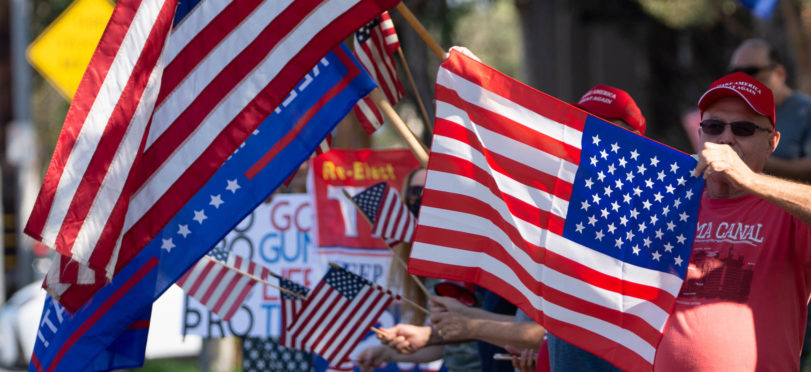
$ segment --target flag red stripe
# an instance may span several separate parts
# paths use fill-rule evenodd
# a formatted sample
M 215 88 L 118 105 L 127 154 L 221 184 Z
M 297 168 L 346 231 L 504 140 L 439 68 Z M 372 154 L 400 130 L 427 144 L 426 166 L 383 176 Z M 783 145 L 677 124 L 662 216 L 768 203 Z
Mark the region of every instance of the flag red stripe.
M 463 100 L 456 91 L 437 84 L 436 89 L 436 100 L 447 103 L 467 112 L 477 127 L 481 127 L 527 145 L 574 164 L 578 165 L 580 161 L 580 149 L 571 145 L 527 127 L 504 116 Z
M 196 66 L 234 30 L 261 4 L 264 0 L 243 0 L 231 3 L 224 9 L 201 30 L 189 42 L 166 67 L 162 83 L 161 91 L 156 102 L 157 108 L 169 94 L 173 92 L 182 81 L 186 78 L 191 66 Z
M 291 130 L 252 166 L 244 174 L 249 180 L 256 176 L 284 148 L 300 133 L 303 128 L 321 109 L 327 103 L 340 93 L 344 88 L 350 84 L 352 80 L 360 74 L 360 70 L 357 67 L 349 58 L 341 48 L 334 48 L 336 55 L 348 68 L 347 72 L 340 82 L 327 91 L 300 119 Z
M 278 92 L 287 86 L 286 92 L 293 88 L 303 75 L 309 71 L 323 56 L 311 48 L 305 48 L 284 67 L 285 73 L 278 74 L 268 86 L 239 114 L 231 122 L 198 158 L 152 207 L 124 236 L 124 242 L 130 242 L 131 246 L 140 247 L 148 243 L 175 214 L 166 212 L 179 210 L 188 200 L 217 169 L 210 164 L 221 164 L 244 140 L 278 104 L 285 97 L 279 97 Z M 340 16 L 315 36 L 310 44 L 321 45 L 334 45 L 342 40 L 341 36 L 346 24 L 357 23 L 357 19 L 370 19 L 380 8 L 366 5 L 362 7 L 355 7 Z M 134 248 L 122 249 L 122 258 L 128 261 L 134 253 L 130 253 Z M 376 0 L 377 4 L 384 4 L 388 1 Z
M 433 171 L 446 172 L 469 178 L 481 184 L 492 192 L 495 197 L 500 197 L 513 215 L 533 225 L 548 229 L 556 229 L 551 231 L 561 235 L 566 221 L 561 217 L 539 208 L 522 200 L 516 198 L 499 190 L 498 186 L 489 174 L 471 163 L 459 158 L 437 153 L 433 153 L 429 169 Z M 453 198 L 465 196 L 460 194 L 452 194 Z M 426 189 L 425 192 L 434 191 L 439 191 L 437 190 Z
M 458 75 L 463 75 L 473 83 L 485 87 L 492 92 L 497 92 L 501 96 L 527 109 L 561 124 L 582 132 L 588 115 L 583 111 L 558 100 L 517 81 L 502 73 L 471 59 L 451 58 L 442 63 L 442 68 Z M 538 96 L 546 98 L 543 104 L 538 104 Z M 438 93 L 437 100 L 441 100 Z
M 530 187 L 550 193 L 566 201 L 570 200 L 572 191 L 572 184 L 561 179 L 555 175 L 546 173 L 493 151 L 487 150 L 480 142 L 477 135 L 463 126 L 453 125 L 436 125 L 435 135 L 455 139 L 465 143 L 483 155 L 491 169 Z M 492 179 L 492 174 L 482 170 L 480 174 Z M 440 156 L 449 157 L 449 155 L 434 152 L 431 156 Z M 436 123 L 448 123 L 443 119 L 437 118 Z
M 30 217 L 25 228 L 26 233 L 38 240 L 42 240 L 42 232 L 53 203 L 59 181 L 62 177 L 66 163 L 101 87 L 107 75 L 134 17 L 135 13 L 140 6 L 141 0 L 133 0 L 120 6 L 116 6 L 101 39 L 104 41 L 94 52 L 89 63 L 94 68 L 86 70 L 79 85 L 67 115 L 44 180 Z

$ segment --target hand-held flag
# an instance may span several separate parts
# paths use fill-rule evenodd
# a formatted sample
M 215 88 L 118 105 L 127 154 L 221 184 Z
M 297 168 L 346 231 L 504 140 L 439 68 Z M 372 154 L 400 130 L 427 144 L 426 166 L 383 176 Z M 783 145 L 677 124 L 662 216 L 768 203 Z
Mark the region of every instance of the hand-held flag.
M 404 90 L 402 84 L 398 76 L 395 62 L 392 56 L 400 47 L 399 40 L 388 12 L 384 12 L 381 16 L 355 32 L 354 43 L 354 52 L 357 58 L 381 88 L 389 102 L 394 105 L 404 96 Z M 382 125 L 383 121 L 382 115 L 377 107 L 370 97 L 364 97 L 354 109 L 357 118 L 367 134 L 372 134 Z
M 352 197 L 353 201 L 372 224 L 372 236 L 384 239 L 390 246 L 399 242 L 412 242 L 416 219 L 400 198 L 399 193 L 385 182 L 381 182 L 366 189 Z
M 651 370 L 657 345 L 685 275 L 693 239 L 703 179 L 690 176 L 696 162 L 691 157 L 606 122 L 526 86 L 454 50 L 441 66 L 436 83 L 437 118 L 425 189 L 408 272 L 418 275 L 475 282 L 510 300 L 555 335 L 596 354 L 625 370 Z
M 300 298 L 291 295 L 280 290 L 281 320 L 281 330 L 279 344 L 286 347 L 294 348 L 293 336 L 286 330 L 292 325 L 302 308 L 304 301 Z M 307 298 L 310 292 L 308 288 L 288 279 L 279 277 L 279 286 L 292 292 Z
M 292 324 L 286 331 L 293 340 L 293 348 L 315 352 L 334 365 L 339 365 L 346 360 L 349 354 L 362 339 L 381 314 L 390 304 L 393 299 L 393 294 L 344 269 L 332 266 L 310 294 Z
M 227 321 L 235 314 L 258 281 L 221 262 L 206 255 L 176 282 L 186 293 L 199 301 L 210 310 L 218 315 L 222 320 Z

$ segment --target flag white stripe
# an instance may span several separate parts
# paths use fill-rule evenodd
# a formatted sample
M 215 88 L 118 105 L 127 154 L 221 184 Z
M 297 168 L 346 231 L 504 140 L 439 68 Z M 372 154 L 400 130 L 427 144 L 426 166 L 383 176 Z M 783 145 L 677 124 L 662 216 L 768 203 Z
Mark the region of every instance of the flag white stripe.
M 513 160 L 544 173 L 556 176 L 570 183 L 574 182 L 578 166 L 561 158 L 496 132 L 492 131 L 472 122 L 469 115 L 464 111 L 446 102 L 436 101 L 438 117 L 463 127 L 476 134 L 481 143 L 487 150 Z M 456 144 L 467 146 L 471 145 L 454 140 Z
M 594 325 L 586 329 L 623 345 L 647 360 L 652 361 L 655 350 L 646 341 L 630 331 L 614 324 L 582 314 L 567 310 L 536 295 L 526 287 L 510 267 L 484 253 L 457 249 L 422 243 L 414 243 L 424 246 L 412 251 L 412 258 L 434 261 L 440 263 L 469 267 L 479 267 L 510 284 L 524 296 L 531 306 L 543 312 L 547 316 L 565 322 L 580 325 Z M 430 250 L 430 255 L 424 256 L 422 255 Z
M 213 133 L 218 133 L 258 94 L 293 56 L 320 30 L 330 23 L 333 18 L 351 8 L 357 1 L 345 0 L 338 0 L 322 4 L 303 21 L 300 26 L 284 37 L 265 58 L 257 68 L 249 74 L 253 78 L 244 80 L 208 116 L 187 139 L 181 147 L 175 150 L 167 161 L 163 163 L 142 189 L 133 196 L 123 230 L 126 231 L 149 210 L 177 179 L 210 144 Z
M 233 0 L 220 0 L 218 1 L 202 1 L 197 4 L 194 9 L 187 14 L 178 25 L 175 26 L 171 34 L 170 41 L 167 46 L 167 63 L 171 63 L 187 44 L 197 37 L 200 31 L 201 31 L 226 8 L 231 4 Z
M 463 100 L 514 121 L 524 126 L 568 144 L 577 148 L 581 147 L 582 132 L 558 122 L 554 121 L 489 90 L 445 69 L 440 69 L 437 76 L 437 84 L 456 91 Z
M 42 242 L 54 248 L 57 235 L 74 196 L 105 129 L 114 109 L 124 90 L 130 73 L 133 69 L 147 40 L 148 35 L 165 1 L 159 3 L 143 1 L 140 5 L 112 63 L 88 114 L 64 167 L 65 171 L 60 178 L 52 204 L 42 232 Z M 139 51 L 136 56 L 132 51 Z
M 484 155 L 474 148 L 454 139 L 435 134 L 431 152 L 449 155 L 471 163 L 485 172 L 489 173 L 499 189 L 513 197 L 542 210 L 550 212 L 560 217 L 566 217 L 569 202 L 554 195 L 533 187 L 524 184 L 514 179 L 508 175 L 495 170 L 490 167 Z M 461 178 L 468 178 L 463 176 L 458 176 Z
M 155 111 L 155 116 L 147 138 L 146 149 L 150 148 L 153 143 L 164 133 L 202 92 L 222 70 L 224 66 L 231 62 L 253 42 L 268 24 L 272 23 L 276 18 L 289 4 L 290 0 L 283 1 L 266 1 L 256 9 L 210 52 L 203 60 L 199 62 L 180 84 L 170 93 Z
M 389 35 L 385 37 L 385 43 L 388 45 L 393 44 L 399 42 L 399 40 L 396 34 L 392 34 L 394 35 Z M 390 21 L 386 21 L 390 23 L 392 22 Z

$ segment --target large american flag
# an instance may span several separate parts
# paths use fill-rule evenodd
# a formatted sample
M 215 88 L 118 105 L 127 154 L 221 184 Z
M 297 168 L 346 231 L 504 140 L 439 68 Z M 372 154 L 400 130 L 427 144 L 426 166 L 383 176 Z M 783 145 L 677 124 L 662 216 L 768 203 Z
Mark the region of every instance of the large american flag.
M 399 193 L 385 182 L 381 182 L 364 190 L 352 197 L 353 201 L 372 224 L 372 236 L 384 239 L 390 246 L 399 242 L 412 242 L 416 219 L 400 198 Z
M 408 270 L 417 275 L 475 282 L 512 301 L 552 333 L 602 357 L 624 370 L 651 370 L 655 351 L 684 277 L 691 250 L 703 180 L 690 175 L 696 163 L 690 156 L 636 135 L 528 87 L 454 50 L 438 72 L 436 87 L 436 122 L 426 184 Z
M 147 244 L 268 115 L 288 97 L 288 93 L 326 53 L 356 29 L 398 2 L 393 0 L 288 0 L 202 1 L 185 15 L 175 14 L 177 0 L 119 0 L 69 110 L 40 193 L 25 230 L 30 235 L 81 264 L 103 272 L 109 279 Z M 79 275 L 63 275 L 58 280 L 75 284 Z M 172 18 L 184 19 L 172 29 Z
M 331 267 L 303 304 L 296 318 L 286 331 L 289 337 L 293 338 L 292 348 L 315 352 L 334 365 L 340 365 L 348 359 L 349 354 L 357 345 L 382 313 L 390 304 L 394 297 L 390 292 L 344 269 L 337 267 Z
M 381 16 L 355 32 L 354 43 L 354 53 L 364 67 L 378 84 L 389 102 L 394 105 L 404 96 L 404 90 L 402 84 L 398 76 L 395 62 L 392 55 L 401 47 L 392 21 L 388 12 L 384 12 Z M 355 106 L 354 111 L 361 125 L 368 134 L 374 133 L 383 123 L 382 114 L 368 95 Z

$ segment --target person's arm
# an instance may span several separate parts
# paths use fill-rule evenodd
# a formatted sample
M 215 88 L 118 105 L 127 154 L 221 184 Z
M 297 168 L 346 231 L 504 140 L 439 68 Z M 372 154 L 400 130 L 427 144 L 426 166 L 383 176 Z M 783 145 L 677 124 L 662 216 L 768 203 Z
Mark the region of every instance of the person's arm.
M 766 161 L 765 172 L 774 176 L 803 182 L 807 183 L 811 182 L 811 159 L 784 159 L 775 157 L 771 157 Z
M 545 332 L 544 328 L 535 322 L 516 322 L 514 316 L 493 313 L 481 309 L 466 306 L 451 298 L 445 297 L 435 297 L 430 300 L 432 313 L 430 319 L 438 334 L 441 329 L 441 335 L 445 342 L 475 339 L 501 346 L 508 344 L 526 349 L 537 349 L 543 339 Z
M 431 320 L 436 330 L 442 330 L 442 335 L 445 341 L 466 340 L 472 339 L 484 341 L 502 347 L 507 344 L 526 349 L 537 349 L 542 341 L 545 333 L 544 328 L 535 322 L 517 322 L 513 319 L 505 321 L 482 318 L 471 318 L 453 313 L 447 312 L 432 314 Z
M 705 179 L 716 174 L 725 178 L 736 187 L 758 196 L 774 204 L 807 224 L 811 225 L 811 185 L 808 185 L 754 172 L 747 166 L 730 146 L 711 143 L 705 143 L 705 147 L 699 154 L 699 160 L 694 175 L 704 174 Z
M 443 345 L 449 343 L 457 343 L 461 340 L 449 340 L 444 338 L 430 326 L 419 326 L 408 324 L 398 324 L 393 327 L 381 329 L 386 334 L 380 334 L 377 336 L 383 344 L 387 345 L 402 354 L 411 354 L 427 346 Z

